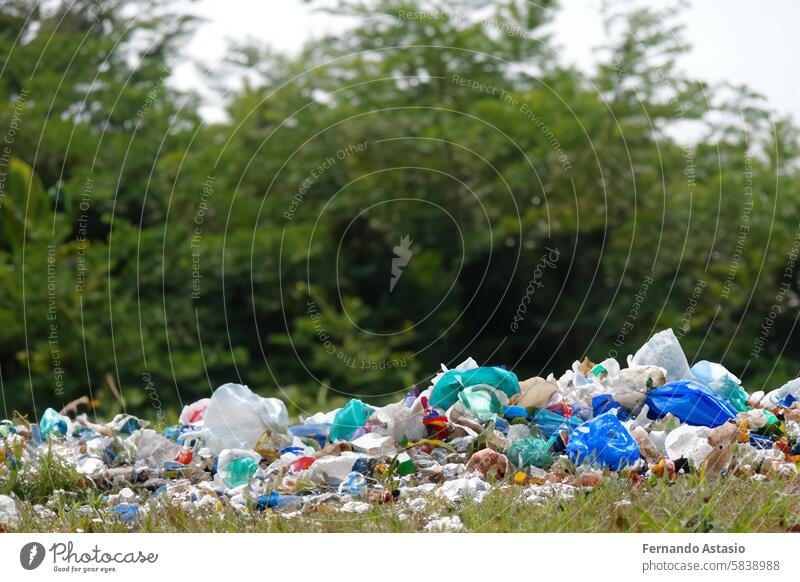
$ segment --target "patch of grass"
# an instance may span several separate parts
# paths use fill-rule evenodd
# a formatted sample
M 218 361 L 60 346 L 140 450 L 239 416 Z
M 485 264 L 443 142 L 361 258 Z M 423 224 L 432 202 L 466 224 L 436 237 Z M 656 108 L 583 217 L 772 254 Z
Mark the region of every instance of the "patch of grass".
M 35 462 L 27 461 L 18 466 L 13 466 L 8 460 L 5 474 L 0 482 L 0 494 L 12 494 L 21 500 L 28 501 L 34 504 L 47 502 L 56 492 L 64 492 L 82 498 L 91 493 L 85 478 L 78 474 L 76 470 L 61 459 L 48 447 L 47 451 L 42 454 Z M 23 458 L 20 453 L 15 458 Z
M 132 525 L 122 523 L 103 507 L 99 491 L 82 501 L 61 493 L 65 502 L 57 508 L 55 519 L 35 513 L 30 502 L 21 505 L 22 521 L 15 530 L 33 532 L 57 531 L 114 532 L 134 531 L 151 532 L 420 532 L 432 518 L 457 515 L 468 532 L 785 532 L 800 527 L 800 486 L 797 481 L 761 481 L 734 477 L 706 483 L 700 477 L 689 475 L 672 484 L 662 481 L 633 485 L 622 479 L 607 478 L 592 490 L 574 490 L 570 498 L 549 497 L 539 502 L 526 501 L 523 488 L 507 485 L 498 486 L 479 503 L 468 500 L 450 503 L 431 494 L 425 497 L 425 506 L 414 511 L 402 498 L 398 503 L 376 504 L 364 513 L 343 513 L 340 503 L 334 502 L 292 513 L 241 511 L 228 507 L 198 509 L 190 511 L 161 502 L 151 504 L 138 522 Z M 40 489 L 34 497 L 41 498 L 46 489 Z

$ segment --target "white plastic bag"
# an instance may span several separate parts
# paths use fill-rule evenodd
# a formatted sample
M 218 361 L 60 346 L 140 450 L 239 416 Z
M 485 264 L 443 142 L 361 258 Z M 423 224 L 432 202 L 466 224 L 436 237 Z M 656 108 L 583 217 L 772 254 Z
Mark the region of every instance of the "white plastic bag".
M 138 434 L 132 435 L 131 439 L 125 440 L 132 440 L 137 443 L 138 447 L 136 458 L 135 465 L 140 467 L 161 468 L 165 462 L 173 460 L 180 450 L 180 446 L 151 429 L 142 429 Z
M 207 446 L 216 454 L 225 449 L 245 449 L 252 450 L 265 430 L 270 429 L 279 433 L 286 434 L 288 430 L 288 412 L 284 402 L 275 398 L 263 398 L 255 394 L 246 386 L 229 383 L 221 386 L 215 390 L 206 409 L 204 417 L 204 430 Z
M 672 329 L 667 329 L 653 335 L 648 342 L 641 347 L 632 358 L 628 358 L 629 367 L 635 365 L 653 365 L 658 366 L 666 370 L 666 381 L 671 382 L 686 379 L 693 379 L 686 357 L 680 344 Z
M 676 460 L 680 458 L 686 458 L 694 468 L 698 468 L 712 450 L 712 448 L 708 441 L 708 437 L 712 430 L 706 427 L 698 427 L 687 425 L 682 425 L 667 434 L 665 445 L 668 456 L 672 460 Z
M 355 462 L 360 458 L 366 457 L 366 455 L 347 451 L 338 456 L 329 456 L 316 459 L 312 466 L 299 473 L 297 478 L 308 479 L 317 483 L 338 486 L 341 482 L 345 480 L 350 473 Z
M 795 407 L 800 406 L 800 378 L 797 378 L 788 382 L 779 388 L 768 393 L 764 397 L 761 402 L 763 407 L 769 409 L 778 406 L 778 402 L 784 400 L 787 396 L 791 396 L 795 400 L 790 407 Z
M 203 422 L 203 418 L 206 409 L 210 401 L 208 398 L 203 398 L 191 404 L 184 406 L 178 420 L 184 425 L 202 426 Z

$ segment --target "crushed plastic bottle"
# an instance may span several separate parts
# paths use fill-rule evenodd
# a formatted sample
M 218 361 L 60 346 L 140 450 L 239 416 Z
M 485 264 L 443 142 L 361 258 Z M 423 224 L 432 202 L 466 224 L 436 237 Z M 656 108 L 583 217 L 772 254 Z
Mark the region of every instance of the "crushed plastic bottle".
M 294 495 L 282 495 L 276 492 L 271 492 L 271 493 L 258 496 L 256 501 L 257 509 L 262 511 L 268 508 L 282 509 L 296 507 L 302 505 L 303 502 L 302 497 Z

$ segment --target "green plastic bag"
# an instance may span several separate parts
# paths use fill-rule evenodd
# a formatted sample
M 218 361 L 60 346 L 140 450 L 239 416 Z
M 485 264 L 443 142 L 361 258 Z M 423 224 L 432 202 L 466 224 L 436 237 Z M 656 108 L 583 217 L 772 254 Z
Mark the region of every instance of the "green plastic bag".
M 232 459 L 226 466 L 224 473 L 223 482 L 227 487 L 233 488 L 250 482 L 257 471 L 258 466 L 254 459 L 247 457 Z
M 481 384 L 466 388 L 458 393 L 458 398 L 467 410 L 482 422 L 487 421 L 502 413 L 502 405 L 492 386 Z
M 352 399 L 337 412 L 331 425 L 329 434 L 331 442 L 338 440 L 348 440 L 352 438 L 355 433 L 359 428 L 363 427 L 368 417 L 373 413 L 373 409 L 358 399 Z
M 524 468 L 529 466 L 533 466 L 541 468 L 546 468 L 553 464 L 555 458 L 550 454 L 550 450 L 555 442 L 556 435 L 546 441 L 540 438 L 533 437 L 516 440 L 511 446 L 507 455 L 510 461 L 519 468 Z
M 495 367 L 481 367 L 465 371 L 451 370 L 445 373 L 438 381 L 431 392 L 430 401 L 431 405 L 443 409 L 447 409 L 455 403 L 460 392 L 466 388 L 481 384 L 486 384 L 502 391 L 509 397 L 521 391 L 516 374 L 503 368 Z

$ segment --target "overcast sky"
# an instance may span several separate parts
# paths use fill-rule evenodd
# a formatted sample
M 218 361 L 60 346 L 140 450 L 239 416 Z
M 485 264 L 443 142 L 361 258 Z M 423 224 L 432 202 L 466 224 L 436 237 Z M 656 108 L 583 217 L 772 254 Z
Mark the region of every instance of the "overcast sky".
M 690 0 L 690 8 L 684 13 L 688 40 L 694 48 L 682 64 L 689 73 L 711 82 L 724 81 L 747 84 L 767 97 L 771 106 L 780 112 L 788 112 L 800 121 L 800 78 L 796 56 L 800 53 L 800 0 Z M 224 55 L 226 39 L 243 40 L 248 37 L 266 41 L 276 50 L 296 51 L 308 37 L 330 30 L 335 19 L 325 14 L 315 14 L 298 0 L 200 0 L 193 7 L 197 14 L 208 19 L 188 48 L 190 56 L 212 65 Z M 604 43 L 605 38 L 600 15 L 601 0 L 563 0 L 554 25 L 555 40 L 565 58 L 588 70 L 594 62 L 594 48 Z M 187 65 L 177 72 L 176 81 L 183 86 L 202 85 L 201 77 Z M 212 106 L 207 112 L 214 118 L 218 115 Z

